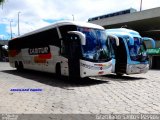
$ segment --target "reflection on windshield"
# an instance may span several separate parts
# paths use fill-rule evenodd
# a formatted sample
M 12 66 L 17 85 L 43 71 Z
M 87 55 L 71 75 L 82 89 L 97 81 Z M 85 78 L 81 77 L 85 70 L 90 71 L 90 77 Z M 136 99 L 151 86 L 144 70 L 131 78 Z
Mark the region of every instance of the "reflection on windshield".
M 138 61 L 145 61 L 147 58 L 146 48 L 144 43 L 142 42 L 141 38 L 135 37 L 134 38 L 134 45 L 130 45 L 129 40 L 130 39 L 126 40 L 129 42 L 127 42 L 128 46 L 131 59 L 131 60 Z
M 106 40 L 106 35 L 104 30 L 95 29 L 91 28 L 86 28 L 78 27 L 78 31 L 79 31 L 85 34 L 86 36 L 86 45 L 84 45 L 82 46 L 83 56 L 86 60 L 87 59 L 94 61 L 107 61 L 111 59 L 111 55 L 109 50 L 107 41 Z

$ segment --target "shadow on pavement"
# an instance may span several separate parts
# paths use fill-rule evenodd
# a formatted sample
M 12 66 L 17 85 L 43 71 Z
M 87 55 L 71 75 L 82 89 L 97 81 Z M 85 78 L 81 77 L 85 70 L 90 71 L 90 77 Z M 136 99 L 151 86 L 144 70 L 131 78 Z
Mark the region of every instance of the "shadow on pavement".
M 118 76 L 114 74 L 109 74 L 111 75 L 106 75 L 105 78 L 109 78 L 110 80 L 117 81 L 133 81 L 140 80 L 144 80 L 147 78 L 140 77 L 136 77 L 129 75 L 131 76 L 127 75 L 129 76 L 126 75 Z
M 24 78 L 32 80 L 48 85 L 62 88 L 71 87 L 82 87 L 95 85 L 102 84 L 108 84 L 108 81 L 98 80 L 96 80 L 91 78 L 87 78 L 76 80 L 69 80 L 68 77 L 64 77 L 64 76 L 60 78 L 57 78 L 54 74 L 50 73 L 40 72 L 39 71 L 25 70 L 21 72 L 20 72 L 16 70 L 5 70 L 0 72 L 3 72 L 17 76 L 20 76 Z

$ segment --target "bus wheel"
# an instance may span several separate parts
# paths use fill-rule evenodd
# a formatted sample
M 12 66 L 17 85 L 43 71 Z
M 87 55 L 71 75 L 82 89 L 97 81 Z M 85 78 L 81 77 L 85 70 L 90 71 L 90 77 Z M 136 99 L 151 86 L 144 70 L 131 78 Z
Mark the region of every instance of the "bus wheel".
M 15 67 L 18 71 L 18 62 L 16 60 L 15 65 Z
M 115 74 L 119 77 L 123 76 L 123 73 L 117 73 Z
M 20 60 L 19 65 L 17 61 L 16 60 L 15 65 L 15 66 L 18 71 L 22 71 L 23 69 L 23 64 Z
M 22 61 L 20 61 L 19 64 L 19 70 L 22 71 L 24 69 Z
M 59 62 L 56 66 L 56 75 L 59 79 L 61 76 L 61 69 L 60 64 Z

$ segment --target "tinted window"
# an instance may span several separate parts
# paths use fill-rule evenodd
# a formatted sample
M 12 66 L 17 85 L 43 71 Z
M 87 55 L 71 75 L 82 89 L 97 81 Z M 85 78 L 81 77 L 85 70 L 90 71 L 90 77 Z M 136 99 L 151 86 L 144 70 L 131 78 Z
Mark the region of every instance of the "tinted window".
M 27 48 L 38 47 L 42 47 L 50 45 L 60 46 L 60 42 L 56 28 L 48 30 L 38 33 L 34 34 L 20 38 L 18 38 L 9 42 L 9 49 L 16 49 Z
M 67 36 L 68 31 L 76 31 L 77 29 L 77 27 L 73 25 L 67 25 L 63 26 L 60 26 L 59 28 L 63 39 L 64 38 Z

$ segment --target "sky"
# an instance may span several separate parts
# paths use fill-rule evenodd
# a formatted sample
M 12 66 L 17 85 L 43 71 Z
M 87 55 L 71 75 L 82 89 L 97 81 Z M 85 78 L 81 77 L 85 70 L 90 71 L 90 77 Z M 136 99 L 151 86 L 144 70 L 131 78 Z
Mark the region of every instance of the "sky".
M 140 9 L 140 4 L 141 0 L 6 0 L 6 1 L 3 6 L 0 6 L 0 39 L 8 39 L 8 41 L 11 37 L 11 27 L 12 29 L 12 36 L 17 38 L 18 34 L 18 13 L 19 15 L 19 19 L 20 35 L 24 34 L 31 31 L 47 26 L 54 23 L 58 21 L 66 20 L 70 20 L 81 21 L 87 22 L 88 18 L 110 13 L 114 12 L 131 8 L 135 8 L 138 12 Z M 142 10 L 151 9 L 151 8 L 160 7 L 160 3 L 159 0 L 143 0 L 142 5 Z

